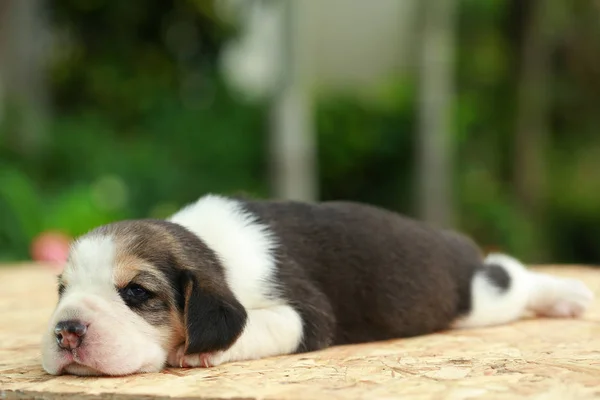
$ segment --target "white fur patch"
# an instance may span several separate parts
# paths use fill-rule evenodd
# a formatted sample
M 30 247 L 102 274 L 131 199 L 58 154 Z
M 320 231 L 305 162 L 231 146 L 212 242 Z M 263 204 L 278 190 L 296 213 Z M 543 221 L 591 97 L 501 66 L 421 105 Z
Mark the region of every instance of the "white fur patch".
M 475 274 L 471 284 L 471 312 L 465 317 L 459 319 L 452 325 L 456 328 L 470 328 L 504 324 L 518 319 L 527 311 L 532 311 L 536 314 L 555 317 L 562 317 L 577 316 L 583 313 L 593 298 L 592 292 L 581 282 L 575 280 L 556 277 L 540 273 L 531 272 L 515 258 L 502 254 L 491 254 L 485 259 L 484 264 L 489 265 L 494 264 L 502 267 L 510 277 L 510 285 L 507 291 L 503 291 L 491 282 L 485 273 L 480 271 Z
M 484 264 L 495 264 L 503 267 L 510 277 L 510 286 L 508 290 L 503 292 L 489 280 L 486 274 L 480 271 L 474 275 L 471 285 L 471 311 L 468 316 L 461 319 L 455 323 L 455 328 L 464 328 L 477 327 L 501 324 L 514 320 L 520 317 L 526 309 L 531 285 L 531 276 L 524 266 L 514 258 L 501 254 L 491 254 L 485 259 Z
M 93 288 L 114 291 L 113 270 L 115 259 L 116 247 L 113 238 L 109 236 L 89 236 L 76 241 L 72 246 L 70 250 L 69 260 L 62 274 L 64 282 L 68 282 L 68 286 L 70 290 L 83 286 L 87 291 Z
M 212 365 L 218 365 L 222 363 L 235 361 L 255 359 L 291 353 L 296 350 L 303 335 L 303 326 L 301 318 L 295 310 L 288 306 L 277 306 L 272 308 L 252 310 L 248 313 L 247 325 L 242 335 L 231 348 L 214 356 L 211 360 Z
M 264 308 L 282 303 L 273 299 L 275 288 L 270 284 L 275 268 L 274 252 L 275 246 L 275 239 L 267 227 L 257 222 L 256 217 L 244 209 L 240 203 L 231 199 L 214 195 L 207 195 L 173 215 L 169 220 L 185 227 L 203 240 L 217 255 L 224 266 L 227 283 L 240 303 L 247 309 Z

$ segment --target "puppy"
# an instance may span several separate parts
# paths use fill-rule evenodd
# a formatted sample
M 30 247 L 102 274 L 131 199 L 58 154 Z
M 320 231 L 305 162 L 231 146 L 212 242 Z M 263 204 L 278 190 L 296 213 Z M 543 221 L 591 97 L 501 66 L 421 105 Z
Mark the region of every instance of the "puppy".
M 458 233 L 443 231 L 379 208 L 350 202 L 309 203 L 243 200 L 208 194 L 166 220 L 139 220 L 116 222 L 93 230 L 72 243 L 67 264 L 59 280 L 59 300 L 42 340 L 43 367 L 49 374 L 118 375 L 159 371 L 166 365 L 177 367 L 208 367 L 230 362 L 322 349 L 329 346 L 416 336 L 453 328 L 480 327 L 508 323 L 528 312 L 551 317 L 575 317 L 582 314 L 593 298 L 592 292 L 581 282 L 528 271 L 520 262 L 506 255 L 494 254 L 484 257 L 474 242 Z

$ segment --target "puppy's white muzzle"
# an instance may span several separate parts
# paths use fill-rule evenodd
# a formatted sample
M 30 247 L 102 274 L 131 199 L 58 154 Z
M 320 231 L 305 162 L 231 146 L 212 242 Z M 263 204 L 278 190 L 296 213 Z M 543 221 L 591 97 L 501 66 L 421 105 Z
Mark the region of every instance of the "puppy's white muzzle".
M 42 361 L 44 369 L 51 374 L 71 373 L 81 375 L 124 375 L 139 372 L 150 372 L 159 371 L 164 365 L 167 353 L 162 347 L 163 339 L 159 331 L 126 306 L 116 292 L 112 293 L 86 293 L 73 289 L 64 294 L 51 319 L 43 338 L 42 353 Z

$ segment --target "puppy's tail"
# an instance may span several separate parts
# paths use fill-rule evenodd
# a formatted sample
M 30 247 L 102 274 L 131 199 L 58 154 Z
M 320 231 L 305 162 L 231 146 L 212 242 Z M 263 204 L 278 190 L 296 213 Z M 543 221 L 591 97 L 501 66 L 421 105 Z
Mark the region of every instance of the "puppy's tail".
M 476 271 L 473 276 L 470 289 L 471 303 L 471 310 L 464 316 L 455 322 L 455 327 L 460 328 L 482 327 L 507 323 L 516 320 L 529 311 L 541 316 L 554 317 L 578 317 L 588 308 L 594 297 L 592 291 L 582 282 L 573 279 L 561 278 L 528 270 L 520 261 L 506 254 L 492 253 L 484 259 L 482 268 Z

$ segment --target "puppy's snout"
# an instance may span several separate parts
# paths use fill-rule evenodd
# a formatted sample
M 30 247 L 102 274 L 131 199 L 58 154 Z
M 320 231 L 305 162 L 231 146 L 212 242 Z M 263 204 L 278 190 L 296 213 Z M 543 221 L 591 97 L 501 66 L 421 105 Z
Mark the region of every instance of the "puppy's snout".
M 83 338 L 87 331 L 87 326 L 79 321 L 77 320 L 68 320 L 66 321 L 62 321 L 57 324 L 54 330 L 58 346 L 63 349 L 71 350 L 80 346 Z

